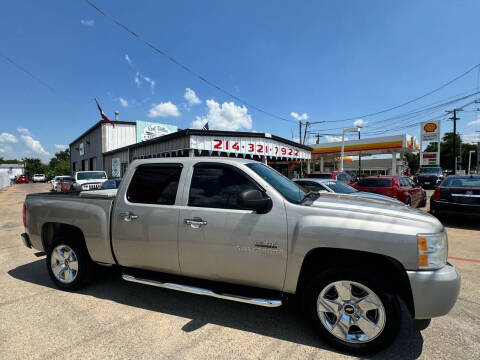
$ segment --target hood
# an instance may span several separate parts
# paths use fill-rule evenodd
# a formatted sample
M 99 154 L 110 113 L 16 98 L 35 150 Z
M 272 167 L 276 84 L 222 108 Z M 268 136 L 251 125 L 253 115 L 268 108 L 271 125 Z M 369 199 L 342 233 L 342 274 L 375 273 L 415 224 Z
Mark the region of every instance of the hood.
M 82 185 L 87 183 L 98 184 L 102 184 L 108 180 L 109 179 L 86 179 L 82 180 L 76 180 L 75 182 L 78 184 Z
M 327 209 L 333 211 L 346 211 L 365 216 L 370 218 L 378 216 L 380 222 L 396 222 L 400 219 L 404 221 L 411 221 L 420 232 L 431 233 L 439 232 L 443 230 L 443 226 L 438 219 L 426 212 L 406 205 L 398 201 L 392 201 L 393 199 L 386 200 L 381 198 L 367 197 L 347 194 L 325 193 L 321 193 L 320 197 L 311 204 L 312 207 Z

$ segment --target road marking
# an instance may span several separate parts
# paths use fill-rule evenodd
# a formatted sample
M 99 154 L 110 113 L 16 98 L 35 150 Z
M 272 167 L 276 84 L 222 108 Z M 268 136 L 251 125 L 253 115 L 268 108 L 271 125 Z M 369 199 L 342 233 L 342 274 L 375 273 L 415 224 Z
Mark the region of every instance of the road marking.
M 463 258 L 459 257 L 455 257 L 449 256 L 448 258 L 450 259 L 464 261 L 478 263 L 480 263 L 480 260 L 475 259 Z

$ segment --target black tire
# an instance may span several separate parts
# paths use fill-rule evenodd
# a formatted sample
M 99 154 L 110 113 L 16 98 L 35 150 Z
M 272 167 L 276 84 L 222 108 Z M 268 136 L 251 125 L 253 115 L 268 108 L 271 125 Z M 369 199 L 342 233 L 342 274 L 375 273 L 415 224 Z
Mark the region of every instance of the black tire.
M 314 326 L 320 334 L 323 337 L 334 347 L 342 351 L 354 354 L 372 354 L 382 350 L 389 346 L 395 339 L 398 333 L 400 326 L 402 314 L 398 298 L 388 289 L 387 282 L 381 278 L 381 274 L 361 267 L 340 267 L 336 268 L 331 268 L 314 275 L 307 284 L 302 293 L 302 301 L 303 309 L 308 318 L 312 321 Z M 319 311 L 317 309 L 317 302 L 322 291 L 329 288 L 331 284 L 338 281 L 352 281 L 366 287 L 372 291 L 380 300 L 383 306 L 384 314 L 384 321 L 383 330 L 370 340 L 358 342 L 349 342 L 337 337 L 327 329 L 320 319 Z M 353 332 L 358 332 L 359 328 L 355 328 L 355 323 L 348 328 L 348 333 Z M 360 312 L 357 307 L 355 312 L 348 316 L 353 320 Z M 346 311 L 347 307 L 343 307 L 342 311 Z M 379 316 L 377 322 L 380 324 Z
M 420 205 L 420 207 L 425 207 L 427 203 L 427 197 L 425 192 L 424 197 Z
M 46 263 L 48 274 L 58 288 L 69 291 L 76 290 L 86 286 L 92 281 L 95 263 L 91 260 L 83 240 L 73 237 L 69 234 L 63 234 L 55 237 L 55 238 L 47 252 Z M 52 255 L 55 257 L 53 253 L 57 247 L 63 247 L 65 246 L 73 250 L 77 270 L 74 274 L 74 278 L 71 282 L 59 280 L 52 270 Z M 54 262 L 57 261 L 54 257 Z
M 409 197 L 407 197 L 406 202 L 405 201 L 406 205 L 412 206 L 411 205 L 411 198 Z

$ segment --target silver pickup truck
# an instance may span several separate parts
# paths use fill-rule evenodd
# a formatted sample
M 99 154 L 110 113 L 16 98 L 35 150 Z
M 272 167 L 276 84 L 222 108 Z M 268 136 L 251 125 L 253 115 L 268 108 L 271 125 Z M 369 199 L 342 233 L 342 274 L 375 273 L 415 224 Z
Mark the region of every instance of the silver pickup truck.
M 215 157 L 181 157 L 173 158 L 140 160 L 132 163 L 117 190 L 100 190 L 69 194 L 27 194 L 24 206 L 25 232 L 22 236 L 24 244 L 46 253 L 47 270 L 54 283 L 61 289 L 73 290 L 87 284 L 95 274 L 96 265 L 116 266 L 122 271 L 123 280 L 269 307 L 281 306 L 286 299 L 295 295 L 320 334 L 339 349 L 355 353 L 373 353 L 388 346 L 395 338 L 400 326 L 402 300 L 414 320 L 426 320 L 447 314 L 455 304 L 460 289 L 460 275 L 447 261 L 447 236 L 441 223 L 431 215 L 404 205 L 378 199 L 353 197 L 348 195 L 307 192 L 268 166 L 252 160 Z

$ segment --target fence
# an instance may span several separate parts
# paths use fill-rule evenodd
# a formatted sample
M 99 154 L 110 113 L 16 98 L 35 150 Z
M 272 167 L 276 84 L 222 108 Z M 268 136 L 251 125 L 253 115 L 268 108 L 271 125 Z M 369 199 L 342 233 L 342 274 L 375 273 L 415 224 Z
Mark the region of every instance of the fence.
M 10 184 L 11 181 L 7 172 L 0 171 L 0 190 L 11 185 Z

